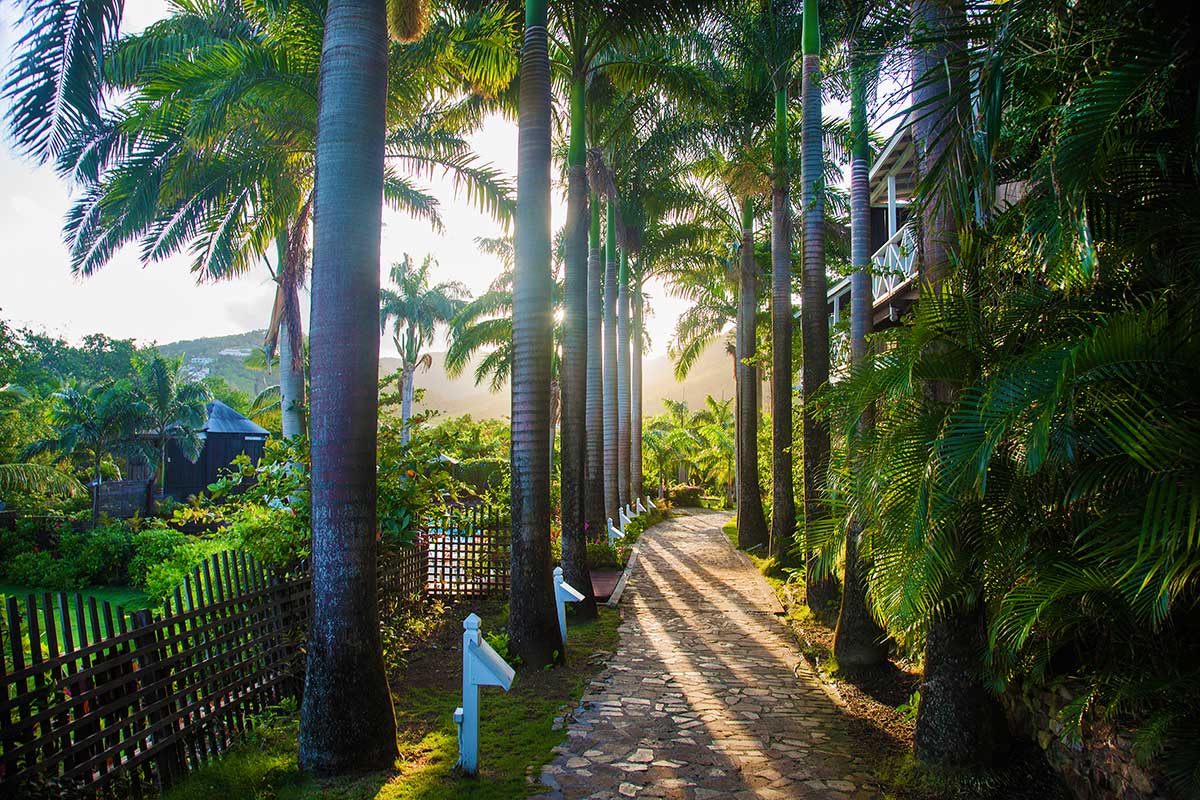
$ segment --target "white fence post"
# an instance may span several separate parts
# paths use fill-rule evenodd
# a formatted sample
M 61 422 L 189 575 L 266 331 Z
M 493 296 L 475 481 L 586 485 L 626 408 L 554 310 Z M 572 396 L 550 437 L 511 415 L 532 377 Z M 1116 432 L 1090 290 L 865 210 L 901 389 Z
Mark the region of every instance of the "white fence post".
M 608 541 L 610 545 L 617 539 L 622 537 L 623 535 L 622 531 L 618 530 L 613 524 L 612 518 L 610 516 L 607 520 L 607 525 Z
M 559 566 L 554 568 L 554 577 L 556 604 L 561 637 L 564 648 L 566 644 L 567 636 L 565 603 L 582 601 L 585 597 L 570 584 L 563 582 L 563 567 Z
M 480 636 L 480 618 L 472 612 L 464 621 L 463 650 L 463 705 L 454 711 L 454 720 L 458 727 L 458 734 L 460 755 L 458 765 L 465 775 L 476 775 L 478 771 L 479 729 L 479 686 L 501 686 L 506 692 L 510 688 L 515 672 L 493 648 Z

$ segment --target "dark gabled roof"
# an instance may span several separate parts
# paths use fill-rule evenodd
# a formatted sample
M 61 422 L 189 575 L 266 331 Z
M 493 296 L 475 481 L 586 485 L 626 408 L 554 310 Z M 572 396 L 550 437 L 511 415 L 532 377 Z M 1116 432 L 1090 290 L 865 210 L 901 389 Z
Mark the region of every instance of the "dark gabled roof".
M 269 431 L 255 423 L 219 400 L 213 400 L 206 405 L 207 421 L 204 430 L 209 433 L 241 434 L 256 435 L 270 435 Z

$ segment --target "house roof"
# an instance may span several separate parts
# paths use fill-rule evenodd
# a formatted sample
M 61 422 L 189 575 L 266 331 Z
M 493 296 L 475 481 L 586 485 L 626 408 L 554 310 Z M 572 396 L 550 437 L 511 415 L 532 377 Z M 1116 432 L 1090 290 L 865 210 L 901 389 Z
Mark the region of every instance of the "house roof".
M 871 167 L 869 177 L 872 206 L 887 205 L 887 177 L 893 174 L 896 178 L 897 201 L 909 202 L 916 187 L 916 163 L 911 114 L 906 114 Z
M 206 405 L 207 421 L 204 430 L 209 433 L 247 434 L 254 435 L 270 435 L 269 431 L 255 423 L 219 400 L 213 400 Z

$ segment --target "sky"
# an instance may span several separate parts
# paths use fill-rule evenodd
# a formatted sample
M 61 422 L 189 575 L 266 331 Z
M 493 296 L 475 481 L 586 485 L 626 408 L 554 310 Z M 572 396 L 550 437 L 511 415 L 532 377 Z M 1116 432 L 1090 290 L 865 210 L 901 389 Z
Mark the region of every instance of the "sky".
M 67 249 L 61 238 L 62 223 L 74 190 L 48 166 L 38 166 L 15 152 L 5 130 L 0 139 L 0 280 L 0 318 L 76 341 L 93 332 L 160 344 L 180 340 L 239 333 L 266 326 L 274 291 L 265 268 L 225 282 L 197 284 L 186 255 L 143 266 L 135 244 L 125 247 L 100 272 L 86 279 L 71 275 Z M 427 224 L 384 209 L 381 272 L 385 279 L 390 265 L 408 253 L 418 260 L 431 253 L 438 262 L 433 281 L 459 280 L 476 294 L 485 290 L 502 268 L 497 261 L 476 251 L 475 237 L 501 235 L 503 227 L 455 195 L 451 181 L 436 173 L 424 186 L 440 201 L 446 233 L 435 234 Z M 517 135 L 516 124 L 498 117 L 488 120 L 470 139 L 480 158 L 513 175 L 516 167 Z M 651 312 L 646 322 L 654 356 L 664 353 L 674 322 L 686 304 L 668 296 L 660 283 L 652 282 L 645 288 Z M 126 0 L 123 31 L 137 31 L 166 14 L 163 0 Z M 0 51 L 6 66 L 15 41 L 13 4 L 0 4 Z M 557 229 L 565 218 L 565 186 L 554 186 L 553 223 Z M 382 356 L 395 355 L 389 338 L 380 346 Z M 441 336 L 433 349 L 445 348 Z M 6 107 L 0 102 L 0 115 L 6 115 Z M 307 318 L 306 297 L 301 302 Z

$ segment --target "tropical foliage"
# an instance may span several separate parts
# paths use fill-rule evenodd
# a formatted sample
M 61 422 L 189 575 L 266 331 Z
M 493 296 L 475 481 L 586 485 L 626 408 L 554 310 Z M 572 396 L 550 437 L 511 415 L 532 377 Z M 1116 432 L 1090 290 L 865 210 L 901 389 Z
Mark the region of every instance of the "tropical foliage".
M 22 0 L 27 17 L 6 88 L 16 146 L 57 168 L 78 187 L 64 232 L 74 271 L 89 276 L 127 244 L 148 264 L 186 252 L 199 279 L 220 279 L 264 264 L 278 287 L 261 363 L 279 359 L 280 383 L 254 405 L 290 436 L 257 465 L 241 463 L 192 508 L 138 531 L 103 526 L 91 550 L 65 533 L 61 560 L 8 542 L 19 576 L 45 570 L 63 581 L 160 580 L 215 545 L 170 523 L 205 521 L 211 535 L 262 546 L 264 559 L 284 566 L 308 550 L 323 570 L 303 735 L 306 766 L 334 770 L 392 762 L 390 721 L 362 715 L 388 698 L 377 632 L 352 621 L 372 617 L 370 587 L 345 577 L 370 572 L 376 538 L 405 543 L 424 511 L 469 497 L 511 503 L 514 533 L 507 647 L 532 668 L 562 660 L 549 569 L 557 556 L 571 581 L 590 587 L 589 564 L 621 562 L 585 531 L 649 485 L 682 501 L 737 506 L 738 545 L 778 556 L 819 616 L 842 598 L 836 650 L 866 666 L 899 655 L 923 669 L 915 755 L 939 766 L 979 766 L 991 757 L 995 695 L 1050 684 L 1072 699 L 1059 718 L 1063 739 L 1083 742 L 1099 722 L 1132 733 L 1139 758 L 1161 762 L 1176 793 L 1197 793 L 1200 655 L 1200 413 L 1194 385 L 1200 335 L 1200 132 L 1195 12 L 1121 0 L 738 3 L 559 2 L 410 4 L 351 1 L 172 3 L 164 20 L 122 36 L 120 0 Z M 168 440 L 194 445 L 198 404 L 222 387 L 195 385 L 177 364 L 123 342 L 93 336 L 78 347 L 0 323 L 0 492 L 23 507 L 113 476 L 137 457 L 161 465 Z M 379 221 L 384 203 L 443 228 L 439 204 L 418 182 L 445 170 L 468 201 L 515 230 L 477 243 L 504 268 L 479 298 L 405 256 L 379 294 Z M 667 349 L 681 378 L 713 343 L 726 342 L 735 395 L 641 419 L 647 285 L 657 279 L 686 304 Z M 877 300 L 871 277 L 873 157 L 911 138 L 915 188 L 906 209 L 917 268 L 908 297 Z M 512 390 L 511 426 L 412 412 L 415 383 L 442 326 L 448 330 L 447 371 Z M 519 120 L 518 185 L 472 153 L 467 137 L 497 111 Z M 397 380 L 377 379 L 377 333 L 392 333 L 402 364 Z M 850 275 L 851 319 L 830 325 L 829 282 Z M 306 352 L 299 303 L 311 275 L 315 337 Z M 556 238 L 550 226 L 554 175 L 565 189 L 566 225 Z M 359 742 L 341 741 L 326 722 L 349 710 Z M 849 100 L 850 121 L 829 117 L 831 97 Z M 344 663 L 369 664 L 362 686 L 346 679 Z

